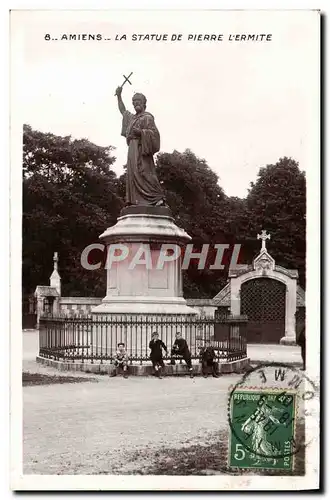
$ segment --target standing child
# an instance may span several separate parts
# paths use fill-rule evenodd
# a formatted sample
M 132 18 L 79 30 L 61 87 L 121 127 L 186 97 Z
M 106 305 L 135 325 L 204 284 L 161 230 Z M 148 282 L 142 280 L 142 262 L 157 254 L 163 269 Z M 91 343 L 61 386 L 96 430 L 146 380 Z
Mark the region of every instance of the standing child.
M 164 364 L 162 350 L 163 348 L 167 353 L 167 348 L 163 342 L 164 341 L 160 340 L 157 332 L 153 332 L 155 333 L 152 333 L 152 338 L 149 344 L 149 347 L 151 351 L 150 356 L 155 372 L 155 375 L 159 377 L 160 378 L 162 378 L 161 374 L 161 370 L 164 366 Z
M 215 360 L 216 357 L 215 352 L 209 340 L 205 340 L 205 346 L 201 348 L 200 353 L 200 358 L 202 365 L 202 373 L 205 378 L 207 378 L 208 374 L 208 368 L 211 367 L 212 369 L 212 373 L 213 377 L 218 378 L 217 369 L 218 366 L 216 361 Z
M 117 346 L 117 350 L 114 358 L 115 370 L 113 376 L 116 376 L 117 374 L 118 369 L 120 368 L 122 369 L 124 374 L 124 378 L 128 378 L 128 358 L 127 353 L 125 348 L 125 344 L 121 342 Z

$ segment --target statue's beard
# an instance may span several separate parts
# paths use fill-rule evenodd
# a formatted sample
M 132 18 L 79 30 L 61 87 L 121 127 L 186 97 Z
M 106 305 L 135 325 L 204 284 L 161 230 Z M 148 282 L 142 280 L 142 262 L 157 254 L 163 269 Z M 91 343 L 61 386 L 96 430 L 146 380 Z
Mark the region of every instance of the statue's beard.
M 144 108 L 141 104 L 141 106 L 138 106 L 134 108 L 136 113 L 138 114 L 143 112 L 145 108 L 145 106 Z

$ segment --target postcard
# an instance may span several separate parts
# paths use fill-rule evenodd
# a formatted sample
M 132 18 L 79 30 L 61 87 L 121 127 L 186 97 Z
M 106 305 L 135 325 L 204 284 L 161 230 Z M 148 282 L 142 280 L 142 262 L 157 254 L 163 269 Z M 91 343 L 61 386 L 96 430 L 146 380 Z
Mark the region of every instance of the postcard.
M 53 10 L 11 10 L 10 23 L 11 100 L 11 285 L 11 486 L 13 490 L 203 491 L 318 490 L 320 470 L 320 312 L 319 308 L 320 174 L 320 45 L 321 15 L 318 10 Z

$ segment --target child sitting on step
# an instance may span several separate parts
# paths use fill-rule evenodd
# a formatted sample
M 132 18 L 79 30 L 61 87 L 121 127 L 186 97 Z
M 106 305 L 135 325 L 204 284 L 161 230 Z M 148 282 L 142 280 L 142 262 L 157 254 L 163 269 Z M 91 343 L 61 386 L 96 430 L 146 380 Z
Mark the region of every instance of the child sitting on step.
M 167 348 L 163 341 L 159 339 L 159 336 L 157 332 L 153 332 L 151 340 L 149 344 L 150 351 L 150 358 L 152 362 L 154 370 L 154 374 L 159 378 L 163 378 L 162 377 L 161 371 L 164 367 L 163 355 L 162 350 L 164 350 L 167 354 Z
M 218 378 L 218 364 L 215 360 L 216 356 L 214 349 L 211 345 L 211 344 L 210 340 L 206 340 L 205 345 L 201 348 L 200 353 L 200 359 L 202 366 L 202 373 L 205 378 L 207 378 L 209 369 L 210 368 L 212 369 L 212 373 L 213 377 Z
M 117 344 L 117 350 L 114 358 L 115 370 L 113 374 L 113 376 L 117 376 L 118 369 L 122 369 L 124 374 L 124 378 L 128 378 L 128 356 L 125 348 L 125 344 L 121 342 Z

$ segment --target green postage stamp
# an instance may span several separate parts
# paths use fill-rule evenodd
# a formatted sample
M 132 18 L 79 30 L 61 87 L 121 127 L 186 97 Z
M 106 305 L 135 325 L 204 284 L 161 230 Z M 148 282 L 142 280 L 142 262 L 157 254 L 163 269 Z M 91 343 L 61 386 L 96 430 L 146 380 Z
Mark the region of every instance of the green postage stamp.
M 239 468 L 286 469 L 284 470 L 293 470 L 294 456 L 296 451 L 295 436 L 296 394 L 294 391 L 268 389 L 259 389 L 243 390 L 237 389 L 232 393 L 230 407 L 229 466 Z

